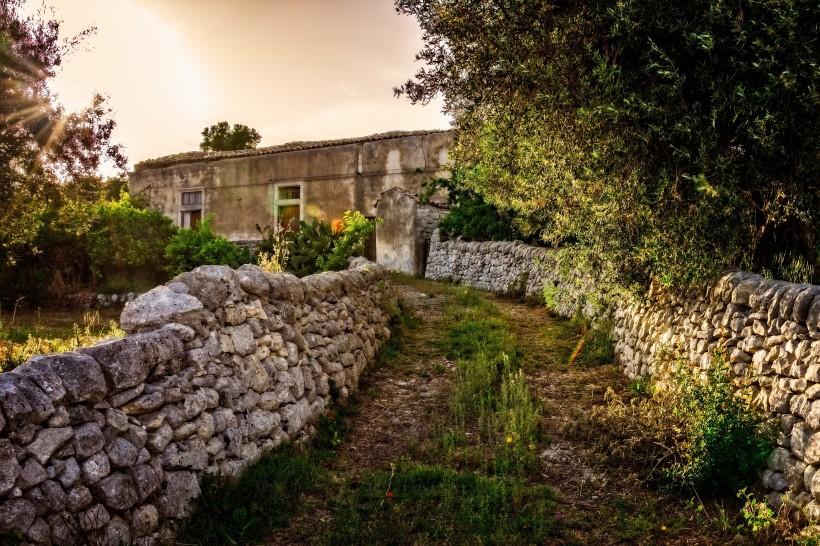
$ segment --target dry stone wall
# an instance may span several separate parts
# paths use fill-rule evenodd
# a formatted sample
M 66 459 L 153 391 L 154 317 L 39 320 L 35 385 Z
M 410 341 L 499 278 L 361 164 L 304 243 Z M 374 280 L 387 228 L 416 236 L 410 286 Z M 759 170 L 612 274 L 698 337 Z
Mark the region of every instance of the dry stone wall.
M 777 427 L 777 447 L 768 459 L 768 469 L 760 476 L 773 506 L 780 507 L 786 500 L 815 520 L 820 520 L 820 341 L 820 286 L 768 280 L 758 275 L 740 271 L 730 272 L 703 288 L 680 295 L 653 288 L 644 302 L 618 302 L 607 309 L 594 304 L 595 285 L 577 273 L 558 272 L 549 249 L 530 247 L 520 243 L 443 241 L 435 234 L 428 260 L 427 277 L 437 279 L 450 279 L 483 289 L 502 292 L 524 279 L 523 288 L 530 295 L 545 294 L 555 299 L 558 314 L 573 316 L 580 307 L 590 318 L 608 315 L 612 318 L 616 358 L 625 373 L 632 379 L 654 374 L 660 352 L 669 351 L 686 356 L 694 367 L 708 369 L 713 363 L 712 352 L 722 348 L 736 384 L 758 409 L 766 413 Z
M 167 523 L 187 516 L 191 500 L 200 494 L 199 483 L 204 474 L 235 476 L 267 450 L 307 437 L 329 401 L 333 385 L 343 397 L 356 387 L 360 375 L 389 335 L 388 324 L 392 289 L 386 269 L 362 259 L 355 259 L 348 270 L 299 278 L 286 274 L 269 274 L 250 264 L 236 270 L 223 266 L 203 266 L 140 296 L 123 309 L 121 326 L 129 335 L 74 352 L 36 356 L 13 371 L 0 374 L 0 529 L 17 529 L 27 541 L 37 544 L 158 544 Z

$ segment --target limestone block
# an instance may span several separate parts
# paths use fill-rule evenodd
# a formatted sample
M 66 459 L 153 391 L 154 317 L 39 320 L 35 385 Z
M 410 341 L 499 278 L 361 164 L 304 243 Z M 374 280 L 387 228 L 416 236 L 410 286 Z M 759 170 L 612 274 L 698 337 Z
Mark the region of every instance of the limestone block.
M 158 528 L 159 522 L 159 514 L 157 508 L 150 504 L 138 507 L 132 514 L 131 521 L 132 523 L 131 528 L 135 537 L 144 537 L 152 533 Z
M 84 461 L 81 465 L 82 476 L 84 484 L 89 486 L 95 484 L 105 477 L 109 475 L 111 470 L 109 459 L 105 452 L 101 451 Z
M 111 465 L 115 468 L 129 468 L 135 464 L 139 450 L 130 442 L 123 438 L 118 437 L 107 447 L 106 451 Z
M 15 485 L 22 490 L 25 491 L 45 481 L 48 477 L 47 473 L 44 467 L 34 459 L 27 459 L 19 472 L 18 478 Z
M 181 472 L 167 472 L 165 476 L 165 484 L 163 494 L 160 498 L 157 506 L 161 514 L 166 517 L 181 519 L 189 515 L 191 508 L 191 501 L 201 494 L 201 490 L 195 474 L 192 472 L 179 471 Z
M 98 362 L 113 389 L 122 390 L 135 387 L 144 381 L 157 366 L 164 363 L 181 360 L 184 355 L 183 343 L 174 333 L 174 329 L 164 328 L 159 330 L 140 334 L 134 334 L 123 338 L 105 341 L 91 347 L 78 350 L 81 354 L 88 354 Z M 132 302 L 123 313 L 124 317 L 127 310 L 132 308 L 136 302 Z
M 73 437 L 74 431 L 70 426 L 56 429 L 42 429 L 36 435 L 34 441 L 25 448 L 27 453 L 35 459 L 41 464 L 46 464 L 53 453 L 61 446 Z
M 78 514 L 78 522 L 81 530 L 87 533 L 87 532 L 99 529 L 105 527 L 111 519 L 108 510 L 101 504 L 95 504 Z
M 13 488 L 22 470 L 16 458 L 13 446 L 9 440 L 0 438 L 0 495 L 3 495 Z
M 160 486 L 160 479 L 156 472 L 151 466 L 143 464 L 135 466 L 129 471 L 134 482 L 137 494 L 138 502 L 142 502 L 155 492 L 159 490 Z
M 88 355 L 77 353 L 59 353 L 48 355 L 38 355 L 31 358 L 29 362 L 37 367 L 48 366 L 59 379 L 66 393 L 65 398 L 70 403 L 87 402 L 94 403 L 102 401 L 107 393 L 107 388 L 104 376 L 98 363 Z
M 162 459 L 164 467 L 176 470 L 183 469 L 202 470 L 207 467 L 208 459 L 204 444 L 200 438 L 195 438 L 183 443 L 173 443 L 168 446 L 163 453 Z
M 95 422 L 89 422 L 74 428 L 73 447 L 74 445 L 75 455 L 78 459 L 83 460 L 93 455 L 101 450 L 105 443 L 105 439 L 99 425 Z
M 171 441 L 173 438 L 173 429 L 169 424 L 164 423 L 152 432 L 148 434 L 148 436 L 146 445 L 150 452 L 155 453 L 159 453 L 163 451 Z
M 118 510 L 125 510 L 132 507 L 138 502 L 138 498 L 134 482 L 130 475 L 120 472 L 116 472 L 104 478 L 103 478 L 91 488 L 94 492 L 95 498 L 99 499 L 105 506 Z
M 68 488 L 76 484 L 81 478 L 82 474 L 80 466 L 75 458 L 71 457 L 65 461 L 65 465 L 61 473 L 59 474 L 58 479 L 61 484 L 64 488 Z
M 130 402 L 124 405 L 120 409 L 127 415 L 141 415 L 159 409 L 164 405 L 165 401 L 163 392 L 154 392 L 154 393 L 142 395 Z
M 791 451 L 798 457 L 802 458 L 806 463 L 813 464 L 806 458 L 806 452 L 812 435 L 812 431 L 808 424 L 802 421 L 795 424 L 792 430 L 791 437 Z M 820 438 L 814 441 L 816 442 L 820 442 Z
M 0 504 L 0 529 L 16 529 L 25 533 L 33 523 L 36 515 L 35 507 L 32 503 L 24 499 L 19 498 L 15 498 Z

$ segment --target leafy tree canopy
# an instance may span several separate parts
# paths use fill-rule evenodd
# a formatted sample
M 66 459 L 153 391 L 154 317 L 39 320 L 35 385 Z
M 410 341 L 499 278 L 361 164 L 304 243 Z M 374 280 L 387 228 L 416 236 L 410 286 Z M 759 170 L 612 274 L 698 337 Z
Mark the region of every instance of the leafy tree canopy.
M 199 146 L 202 151 L 229 151 L 249 149 L 255 149 L 261 140 L 261 137 L 257 131 L 242 124 L 234 124 L 232 128 L 227 121 L 223 121 L 206 128 L 202 132 L 203 139 Z
M 19 249 L 33 241 L 48 209 L 61 199 L 60 192 L 77 180 L 88 179 L 98 171 L 101 161 L 107 158 L 120 168 L 125 168 L 126 159 L 111 138 L 115 124 L 103 97 L 96 95 L 90 106 L 79 112 L 67 113 L 50 92 L 48 86 L 64 56 L 74 50 L 82 40 L 95 30 L 91 28 L 68 40 L 59 39 L 60 22 L 41 18 L 23 18 L 19 12 L 24 0 L 0 0 L 0 266 L 13 262 Z
M 440 94 L 455 120 L 457 141 L 450 155 L 465 174 L 461 184 L 502 209 L 516 210 L 543 240 L 557 246 L 602 277 L 616 280 L 621 286 L 644 287 L 653 279 L 682 288 L 710 277 L 730 263 L 804 281 L 817 272 L 820 225 L 820 62 L 820 10 L 815 0 L 656 0 L 396 0 L 397 11 L 417 18 L 424 32 L 424 47 L 416 57 L 427 65 L 395 92 L 423 104 Z

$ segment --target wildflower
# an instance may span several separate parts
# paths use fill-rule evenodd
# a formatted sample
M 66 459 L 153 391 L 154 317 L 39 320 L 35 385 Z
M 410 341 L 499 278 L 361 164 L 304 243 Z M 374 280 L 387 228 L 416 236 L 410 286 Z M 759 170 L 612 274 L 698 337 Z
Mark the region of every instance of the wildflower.
M 389 499 L 393 499 L 394 497 L 394 496 L 393 492 L 388 491 L 386 494 L 386 497 Z
M 506 441 L 509 445 L 510 444 L 514 441 L 513 440 L 512 436 L 508 436 L 506 439 Z

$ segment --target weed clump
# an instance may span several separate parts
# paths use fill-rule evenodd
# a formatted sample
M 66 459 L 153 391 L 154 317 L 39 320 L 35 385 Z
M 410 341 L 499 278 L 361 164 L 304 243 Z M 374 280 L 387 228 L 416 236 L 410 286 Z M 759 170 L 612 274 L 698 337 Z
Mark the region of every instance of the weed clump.
M 635 391 L 642 394 L 627 400 L 610 389 L 607 393 L 605 405 L 597 407 L 577 422 L 575 432 L 595 441 L 597 450 L 608 457 L 611 463 L 642 467 L 650 481 L 665 489 L 694 491 L 700 494 L 716 496 L 734 495 L 738 490 L 753 483 L 758 470 L 762 468 L 772 447 L 771 435 L 765 429 L 763 417 L 749 408 L 747 403 L 737 396 L 729 378 L 728 370 L 722 355 L 716 352 L 711 369 L 696 377 L 684 361 L 679 360 L 659 376 L 659 380 L 649 387 L 642 383 Z

